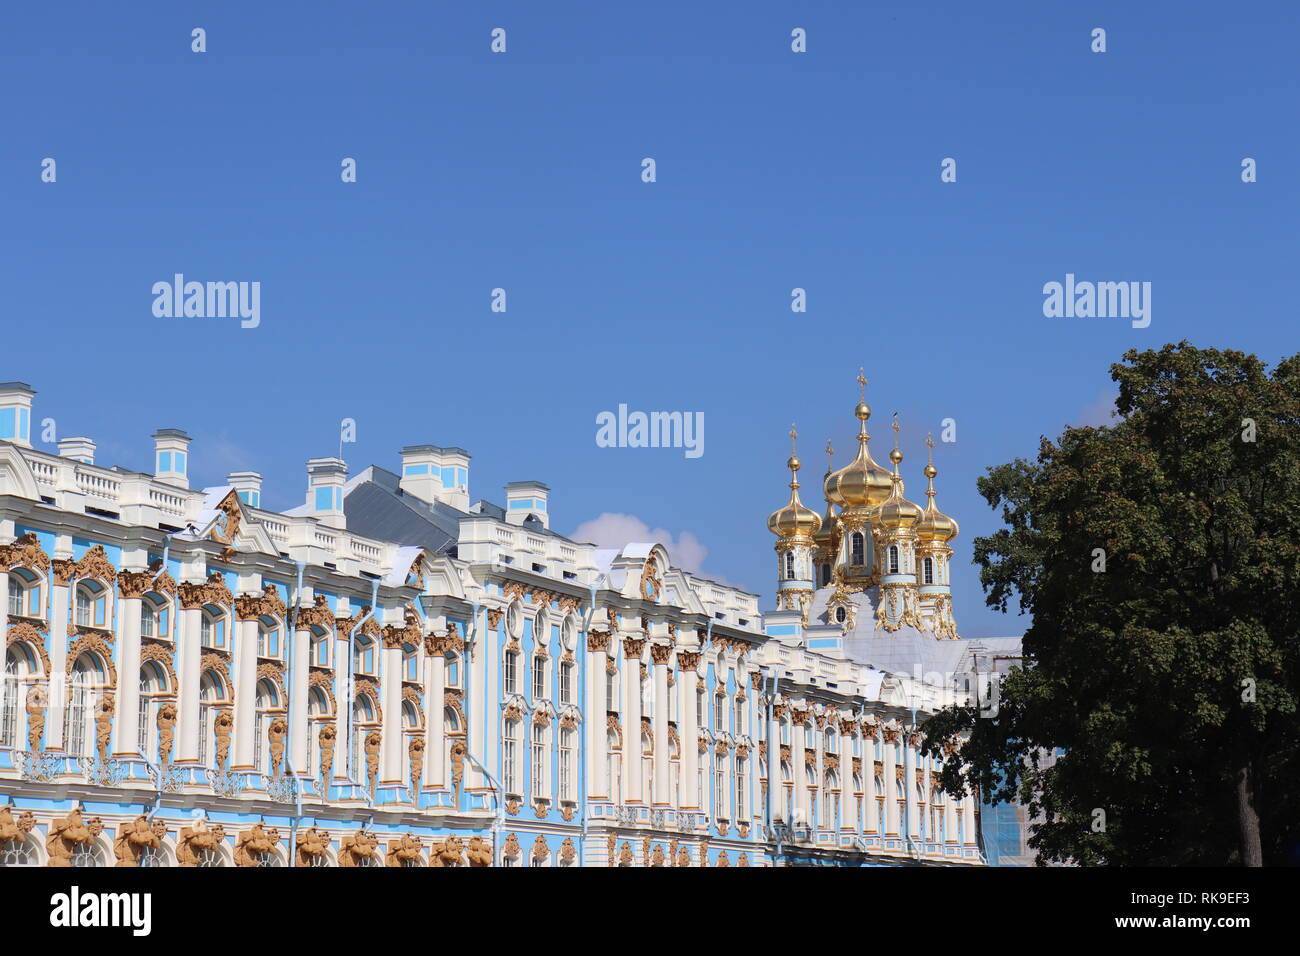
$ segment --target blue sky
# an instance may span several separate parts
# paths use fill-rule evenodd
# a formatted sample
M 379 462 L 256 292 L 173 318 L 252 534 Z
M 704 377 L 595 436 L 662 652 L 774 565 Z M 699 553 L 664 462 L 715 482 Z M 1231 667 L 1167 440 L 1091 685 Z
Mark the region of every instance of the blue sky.
M 499 500 L 505 481 L 536 477 L 551 484 L 553 527 L 566 533 L 605 512 L 623 513 L 707 548 L 701 571 L 771 597 L 775 565 L 765 515 L 784 502 L 789 423 L 799 422 L 806 495 L 817 507 L 828 436 L 846 463 L 852 451 L 857 366 L 866 365 L 877 459 L 885 460 L 892 411 L 901 415 L 909 495 L 922 498 L 923 433 L 955 417 L 958 441 L 938 448 L 940 504 L 962 523 L 953 582 L 958 623 L 967 637 L 1020 633 L 1026 621 L 984 609 L 970 540 L 998 525 L 974 487 L 984 468 L 1036 450 L 1039 437 L 1098 414 L 1110 393 L 1106 368 L 1127 348 L 1179 340 L 1254 351 L 1272 362 L 1294 348 L 1297 143 L 1294 3 L 1035 3 L 483 3 L 11 5 L 0 38 L 0 238 L 6 333 L 0 376 L 36 386 L 36 418 L 55 417 L 60 434 L 95 437 L 101 463 L 148 469 L 154 428 L 180 426 L 195 436 L 191 473 L 198 484 L 219 483 L 230 470 L 261 470 L 269 507 L 302 503 L 306 458 L 336 453 L 339 419 L 356 418 L 359 441 L 344 453 L 353 466 L 396 465 L 402 444 L 459 444 L 472 452 L 471 495 Z M 193 279 L 261 281 L 262 325 L 242 330 L 236 320 L 154 318 L 150 286 L 178 271 Z M 1082 279 L 1152 282 L 1152 325 L 1134 330 L 1125 319 L 1045 319 L 1041 286 L 1070 272 Z M 596 447 L 595 415 L 618 407 L 704 411 L 706 453 Z M 1240 182 L 1242 157 L 1259 161 L 1259 183 Z M 340 183 L 341 158 L 358 160 L 358 183 Z M 508 53 L 488 52 L 492 28 L 506 28 Z M 791 288 L 807 289 L 808 313 L 790 313 Z M 489 312 L 491 288 L 507 289 L 508 312 Z M 958 160 L 958 182 L 939 182 L 942 158 Z M 792 28 L 808 30 L 808 53 L 790 52 Z M 40 183 L 40 161 L 57 159 L 58 182 Z M 193 27 L 207 29 L 208 53 L 190 52 Z M 1107 29 L 1107 53 L 1090 52 L 1092 28 Z M 656 158 L 658 182 L 640 182 L 645 156 Z

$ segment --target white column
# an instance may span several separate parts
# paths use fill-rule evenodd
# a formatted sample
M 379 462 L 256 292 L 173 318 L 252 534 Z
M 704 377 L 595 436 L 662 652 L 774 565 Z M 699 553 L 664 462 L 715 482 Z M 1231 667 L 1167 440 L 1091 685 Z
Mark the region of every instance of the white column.
M 672 648 L 667 645 L 653 645 L 651 649 L 655 700 L 653 719 L 654 749 L 654 782 L 655 804 L 666 806 L 670 804 L 670 764 L 668 744 L 669 728 L 669 706 L 667 676 L 667 667 Z
M 0 647 L 7 647 L 7 635 L 9 604 L 9 578 L 8 569 L 0 564 Z M 25 613 L 27 608 L 22 608 Z
M 914 839 L 919 839 L 921 806 L 917 798 L 916 771 L 918 765 L 916 749 L 912 734 L 908 733 L 904 737 L 905 751 L 904 749 L 905 771 L 903 792 L 908 810 L 908 835 Z
M 295 773 L 310 775 L 309 756 L 311 752 L 308 718 L 308 683 L 311 641 L 310 629 L 296 628 L 292 635 L 293 644 L 292 653 L 293 667 L 288 679 L 289 691 L 289 713 L 291 748 L 290 762 Z
M 380 696 L 383 701 L 380 784 L 401 786 L 403 777 L 402 766 L 404 755 L 401 712 L 402 702 L 402 648 L 400 644 L 393 646 L 384 646 L 382 652 L 383 664 L 380 681 Z
M 323 782 L 327 788 L 332 784 L 347 778 L 347 764 L 351 746 L 347 734 L 348 715 L 353 705 L 348 693 L 347 679 L 348 669 L 351 665 L 351 657 L 348 630 L 336 629 L 333 657 L 333 686 L 335 702 L 335 736 L 331 775 L 333 779 Z M 347 613 L 344 603 L 342 612 Z
M 493 630 L 467 648 L 462 660 L 467 688 L 472 683 L 471 697 L 473 713 L 467 713 L 469 750 L 476 759 L 486 761 L 492 759 L 485 749 L 486 740 L 485 731 L 490 721 L 495 736 L 500 734 L 499 691 L 495 678 L 500 654 L 498 632 Z M 466 760 L 463 790 L 486 788 L 486 781 L 476 762 Z M 489 668 L 492 673 L 491 691 L 493 698 L 489 699 Z
M 606 700 L 609 634 L 601 632 L 589 632 L 587 639 L 586 674 L 587 708 L 586 731 L 588 739 L 587 791 L 590 796 L 613 797 L 607 791 L 609 753 L 607 745 L 607 713 L 612 707 L 612 702 Z
M 863 833 L 869 835 L 876 835 L 878 830 L 878 806 L 875 780 L 876 738 L 865 733 L 862 736 L 862 757 L 864 797 L 863 818 Z
M 890 738 L 890 734 L 886 733 L 882 740 L 885 798 L 886 836 L 895 837 L 899 835 L 898 790 L 894 743 Z
M 945 830 L 944 843 L 949 844 L 956 844 L 958 840 L 956 807 L 957 799 L 946 793 L 944 799 L 943 814 Z
M 640 654 L 644 641 L 638 638 L 628 638 L 623 640 L 622 672 L 624 697 L 623 718 L 624 736 L 623 759 L 623 792 L 627 803 L 644 801 L 641 743 L 641 697 Z
M 50 681 L 44 737 L 45 750 L 62 750 L 64 739 L 65 705 L 67 690 L 66 679 L 67 667 L 69 603 L 69 585 L 50 583 L 49 612 L 50 633 L 56 637 L 50 643 Z M 52 583 L 56 577 L 52 568 L 47 578 Z M 7 615 L 7 606 L 4 610 Z
M 444 655 L 440 646 L 436 646 L 434 653 L 428 655 L 425 670 L 426 743 L 423 786 L 442 787 L 447 785 L 446 750 L 444 712 L 444 701 L 446 680 Z
M 120 599 L 118 626 L 119 647 L 118 678 L 118 692 L 116 698 L 116 739 L 113 751 L 115 756 L 128 756 L 136 753 L 138 744 L 140 657 L 140 632 L 141 598 L 134 597 Z
M 699 757 L 698 746 L 699 729 L 697 723 L 698 674 L 696 670 L 700 655 L 694 651 L 679 651 L 677 680 L 679 701 L 681 701 L 682 717 L 680 730 L 681 808 L 697 810 L 702 808 L 697 807 Z
M 236 624 L 237 640 L 237 649 L 234 662 L 235 697 L 234 702 L 234 751 L 230 769 L 263 771 L 261 767 L 254 767 L 254 746 L 258 624 L 256 620 L 240 621 Z
M 796 715 L 793 728 L 792 771 L 795 805 L 791 815 L 811 826 L 813 819 L 809 804 L 809 794 L 806 781 L 807 773 L 805 765 L 807 744 L 804 720 Z
M 964 829 L 964 838 L 963 842 L 965 846 L 973 847 L 977 845 L 977 839 L 975 831 L 975 804 L 972 789 L 968 788 L 967 795 L 960 801 L 965 820 Z
M 175 639 L 179 665 L 178 720 L 175 758 L 177 762 L 197 761 L 200 728 L 199 703 L 201 649 L 201 610 L 197 608 L 183 608 L 178 615 Z
M 853 736 L 849 733 L 844 733 L 841 726 L 840 741 L 840 763 L 838 774 L 840 789 L 840 829 L 860 831 L 861 823 L 856 819 L 857 807 L 856 791 L 853 785 Z

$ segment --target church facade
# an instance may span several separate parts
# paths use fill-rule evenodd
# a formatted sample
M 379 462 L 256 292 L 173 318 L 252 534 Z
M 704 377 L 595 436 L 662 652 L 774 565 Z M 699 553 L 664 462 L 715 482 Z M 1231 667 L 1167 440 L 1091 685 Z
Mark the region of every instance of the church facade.
M 503 501 L 470 500 L 468 451 L 430 444 L 403 448 L 395 472 L 373 464 L 354 475 L 339 457 L 310 460 L 304 504 L 280 513 L 262 508 L 260 475 L 236 472 L 218 487 L 189 487 L 190 435 L 170 427 L 154 432 L 154 471 L 141 473 L 96 464 L 94 441 L 70 437 L 51 452 L 32 446 L 33 389 L 7 382 L 0 386 L 0 622 L 6 658 L 0 689 L 0 866 L 568 866 L 983 865 L 976 799 L 954 799 L 937 789 L 938 761 L 919 752 L 925 716 L 970 694 L 982 659 L 1000 649 L 958 639 L 948 579 L 956 523 L 937 509 L 932 462 L 925 507 L 906 499 L 897 442 L 887 470 L 870 455 L 866 401 L 858 401 L 858 453 L 843 469 L 827 468 L 821 514 L 799 500 L 800 460 L 792 453 L 789 501 L 770 516 L 778 572 L 777 607 L 764 614 L 755 595 L 679 569 L 659 542 L 605 550 L 549 529 L 549 486 L 535 480 L 507 484 Z

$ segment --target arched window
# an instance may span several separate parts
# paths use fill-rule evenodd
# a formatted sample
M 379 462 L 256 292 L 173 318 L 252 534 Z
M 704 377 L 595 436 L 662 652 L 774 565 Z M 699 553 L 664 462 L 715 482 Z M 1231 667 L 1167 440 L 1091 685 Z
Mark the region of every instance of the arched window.
M 152 602 L 146 598 L 141 600 L 140 633 L 142 637 L 155 637 L 157 613 Z
M 842 624 L 847 620 L 847 613 L 845 608 L 841 606 L 836 608 L 835 617 L 837 623 Z
M 840 796 L 838 776 L 834 771 L 828 771 L 825 776 L 823 791 L 823 815 L 822 826 L 826 828 L 836 828 L 840 805 Z
M 262 618 L 258 623 L 257 650 L 258 656 L 274 659 L 279 659 L 281 655 L 280 636 L 280 631 L 277 625 Z
M 680 806 L 681 796 L 681 772 L 680 749 L 678 742 L 670 739 L 669 746 L 670 776 L 670 793 L 668 801 L 671 806 L 675 807 Z
M 539 723 L 533 723 L 531 727 L 530 766 L 530 782 L 533 800 L 544 800 L 549 799 L 549 789 L 547 785 L 547 762 L 546 758 L 547 746 L 547 728 Z
M 374 641 L 364 636 L 357 636 L 353 650 L 353 664 L 354 674 L 375 676 L 375 663 L 376 657 Z
M 38 856 L 34 840 L 31 835 L 21 834 L 17 840 L 0 843 L 0 867 L 33 867 L 38 865 Z
M 522 796 L 519 768 L 519 740 L 520 722 L 516 720 L 507 720 L 504 724 L 502 742 L 502 767 L 503 787 L 507 794 Z
M 259 772 L 266 773 L 270 771 L 269 764 L 263 759 L 267 751 L 267 737 L 272 717 L 272 712 L 280 707 L 279 693 L 274 683 L 268 679 L 262 679 L 256 684 L 254 738 L 254 765 Z
M 15 642 L 6 651 L 3 678 L 0 682 L 0 745 L 23 749 L 26 743 L 22 738 L 18 715 L 23 705 L 25 678 L 39 673 L 32 650 L 23 642 Z
M 402 649 L 403 661 L 403 680 L 410 682 L 419 682 L 419 660 L 418 651 L 416 647 L 412 645 L 403 645 Z
M 153 719 L 158 707 L 158 698 L 169 690 L 166 673 L 157 661 L 146 661 L 141 667 L 139 677 L 139 689 L 137 743 L 138 752 L 150 760 L 154 754 L 154 749 L 151 745 L 152 738 L 156 736 Z
M 851 559 L 850 564 L 853 566 L 861 566 L 865 564 L 864 547 L 864 538 L 862 532 L 854 532 L 851 537 Z
M 458 656 L 455 652 L 449 651 L 444 654 L 445 669 L 444 670 L 446 687 L 458 687 L 460 683 L 459 674 L 459 661 Z
M 791 823 L 791 809 L 793 785 L 793 774 L 791 764 L 787 761 L 782 761 L 780 765 L 782 784 L 780 799 L 780 818 L 787 823 Z
M 329 654 L 331 642 L 329 633 L 317 633 L 313 631 L 311 637 L 310 660 L 313 665 L 320 667 L 330 667 L 330 662 Z
M 9 615 L 21 616 L 26 614 L 27 608 L 24 598 L 26 582 L 23 577 L 16 573 L 9 573 L 8 578 L 8 611 Z
M 785 577 L 791 580 L 795 578 L 795 570 L 794 557 L 792 552 L 786 552 L 784 557 L 785 565 Z
M 607 733 L 607 788 L 610 799 L 613 803 L 621 803 L 621 747 L 618 732 L 611 728 Z
M 413 702 L 405 699 L 402 703 L 402 723 L 404 731 L 415 731 L 419 730 L 421 724 L 418 712 Z
M 198 744 L 198 755 L 200 764 L 206 766 L 208 761 L 209 748 L 214 746 L 215 719 L 226 697 L 223 683 L 215 671 L 210 669 L 203 672 L 200 682 L 200 728 Z
M 650 737 L 643 732 L 640 738 L 642 758 L 641 763 L 643 783 L 643 789 L 648 803 L 653 804 L 655 800 L 654 781 L 654 768 L 653 745 Z
M 378 721 L 375 705 L 368 693 L 356 696 L 353 706 L 353 719 L 351 749 L 351 772 L 350 779 L 355 783 L 365 782 L 368 778 L 368 770 L 363 747 L 366 736 L 377 725 Z
M 559 799 L 563 802 L 572 802 L 575 798 L 575 790 L 573 785 L 576 762 L 576 731 L 570 727 L 561 727 L 559 741 Z
M 83 653 L 76 660 L 71 674 L 70 699 L 66 717 L 66 731 L 65 748 L 67 753 L 76 756 L 89 756 L 95 752 L 95 729 L 93 725 L 94 709 L 100 698 L 100 689 L 106 686 L 105 671 L 97 657 L 89 653 Z
M 107 599 L 108 590 L 98 581 L 85 581 L 76 585 L 75 614 L 75 622 L 77 626 L 104 628 L 110 628 L 108 600 Z
M 201 614 L 201 646 L 222 649 L 226 648 L 227 624 L 225 612 L 215 605 L 208 605 L 203 608 Z
M 311 755 L 308 772 L 318 776 L 324 770 L 319 735 L 322 724 L 330 719 L 330 710 L 327 696 L 320 687 L 310 687 L 308 694 L 308 713 L 312 729 L 309 734 L 308 741 Z
M 926 557 L 923 562 L 923 583 L 929 585 L 934 584 L 934 566 L 932 557 Z
M 855 772 L 852 776 L 852 784 L 854 792 L 854 814 L 855 828 L 860 828 L 863 824 L 863 779 L 861 774 Z
M 889 548 L 889 573 L 894 574 L 899 572 L 899 554 L 897 546 L 891 545 Z
M 834 754 L 837 750 L 837 746 L 838 738 L 834 731 L 834 721 L 829 721 L 823 733 L 823 748 L 825 753 Z

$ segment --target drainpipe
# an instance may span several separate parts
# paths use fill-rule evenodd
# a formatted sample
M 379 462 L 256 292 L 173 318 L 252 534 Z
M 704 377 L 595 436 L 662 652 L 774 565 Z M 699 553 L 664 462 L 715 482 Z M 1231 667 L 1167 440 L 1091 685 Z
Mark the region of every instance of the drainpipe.
M 465 702 L 466 722 L 465 733 L 466 755 L 471 764 L 481 772 L 487 780 L 493 793 L 494 807 L 494 821 L 491 828 L 493 866 L 499 866 L 498 848 L 500 831 L 503 825 L 503 804 L 500 785 L 484 764 L 473 753 L 470 747 L 471 737 L 470 724 L 473 714 L 471 699 L 472 680 L 471 671 L 472 653 L 478 637 L 479 625 L 480 602 L 476 599 L 471 602 L 472 612 L 472 623 L 467 635 L 467 653 L 465 663 Z
M 299 598 L 303 585 L 305 562 L 296 561 L 297 570 L 295 588 L 291 598 L 291 611 L 286 638 L 287 656 L 286 704 L 285 765 L 288 777 L 293 784 L 295 792 L 295 814 L 292 820 L 289 849 L 290 865 L 295 852 L 297 831 L 302 814 L 302 785 L 298 780 L 293 765 L 293 723 L 290 715 L 289 700 L 295 672 L 296 619 L 297 621 Z
M 588 811 L 589 795 L 586 790 L 587 784 L 587 763 L 590 759 L 590 748 L 583 747 L 582 751 L 584 756 L 580 774 L 581 784 L 582 818 L 579 857 L 580 861 L 585 859 L 585 851 L 589 833 L 589 815 Z M 593 582 L 589 587 L 589 610 L 583 626 L 583 634 L 587 633 L 594 619 L 596 611 L 596 603 L 597 585 Z M 586 701 L 586 670 L 584 666 L 580 672 L 583 676 L 583 700 Z M 587 720 L 595 720 L 595 715 L 587 715 Z M 591 726 L 599 728 L 599 723 Z
M 348 634 L 347 664 L 345 688 L 345 729 L 346 763 L 348 779 L 355 785 L 354 773 L 355 769 L 352 765 L 353 749 L 353 730 L 354 664 L 353 648 L 355 637 L 365 623 L 373 617 L 376 608 L 379 579 L 372 579 L 372 590 L 369 608 Z M 362 792 L 368 806 L 373 807 L 368 789 L 362 786 Z
M 769 839 L 775 838 L 774 867 L 778 865 L 782 850 L 781 834 L 775 827 L 775 804 L 778 787 L 782 786 L 780 779 L 780 743 L 776 728 L 775 711 L 774 704 L 782 669 L 779 665 L 775 665 L 768 676 L 770 681 L 767 704 L 767 770 L 768 782 L 765 814 Z

